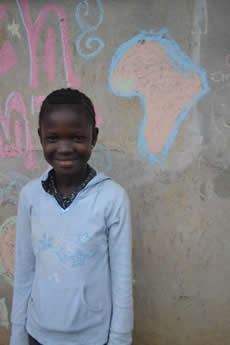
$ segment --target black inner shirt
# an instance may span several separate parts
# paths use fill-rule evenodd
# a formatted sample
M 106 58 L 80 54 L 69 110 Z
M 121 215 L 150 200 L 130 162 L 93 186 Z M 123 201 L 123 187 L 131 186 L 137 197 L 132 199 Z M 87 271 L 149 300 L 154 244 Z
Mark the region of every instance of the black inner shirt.
M 68 208 L 71 204 L 79 192 L 96 176 L 96 171 L 89 165 L 87 165 L 87 174 L 85 180 L 78 186 L 68 195 L 67 196 L 63 196 L 58 190 L 56 186 L 55 172 L 54 169 L 50 170 L 48 174 L 48 176 L 46 180 L 42 181 L 42 185 L 45 191 L 55 197 L 55 198 L 60 206 L 64 209 Z

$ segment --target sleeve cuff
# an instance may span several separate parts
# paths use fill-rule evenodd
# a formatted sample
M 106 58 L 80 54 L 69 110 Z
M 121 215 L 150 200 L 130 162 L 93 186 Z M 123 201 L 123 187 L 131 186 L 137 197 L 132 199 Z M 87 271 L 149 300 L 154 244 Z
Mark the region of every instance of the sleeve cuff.
M 24 326 L 22 325 L 12 325 L 10 341 L 9 345 L 29 345 L 29 341 L 28 334 Z
M 120 333 L 112 331 L 110 331 L 109 338 L 107 345 L 131 345 L 132 343 L 132 334 L 131 332 L 125 333 Z

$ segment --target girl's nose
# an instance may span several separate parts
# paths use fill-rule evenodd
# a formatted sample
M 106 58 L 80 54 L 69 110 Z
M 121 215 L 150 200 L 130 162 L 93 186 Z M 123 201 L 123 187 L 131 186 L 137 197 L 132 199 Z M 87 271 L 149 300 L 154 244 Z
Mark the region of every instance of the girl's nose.
M 62 140 L 64 141 L 60 141 L 58 147 L 58 152 L 61 153 L 69 153 L 73 151 L 72 148 L 72 146 L 70 142 L 66 140 Z

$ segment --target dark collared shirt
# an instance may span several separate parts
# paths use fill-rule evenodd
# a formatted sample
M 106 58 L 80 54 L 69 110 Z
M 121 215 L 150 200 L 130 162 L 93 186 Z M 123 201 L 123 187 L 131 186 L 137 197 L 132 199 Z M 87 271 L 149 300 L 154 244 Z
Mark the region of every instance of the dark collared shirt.
M 87 168 L 87 175 L 84 181 L 72 191 L 69 195 L 65 196 L 64 196 L 60 193 L 56 187 L 55 174 L 55 172 L 53 168 L 48 174 L 48 176 L 46 180 L 42 181 L 42 185 L 45 191 L 55 197 L 55 198 L 60 206 L 64 209 L 68 208 L 71 204 L 79 192 L 96 176 L 96 172 L 92 167 L 88 165 Z

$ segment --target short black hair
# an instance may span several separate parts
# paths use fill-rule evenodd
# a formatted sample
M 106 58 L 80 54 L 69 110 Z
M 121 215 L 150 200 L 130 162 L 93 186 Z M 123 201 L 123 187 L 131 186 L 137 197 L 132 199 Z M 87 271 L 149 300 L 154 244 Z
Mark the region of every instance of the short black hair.
M 42 103 L 41 108 L 39 114 L 39 127 L 41 127 L 41 123 L 44 116 L 46 114 L 53 111 L 57 108 L 63 105 L 70 107 L 75 109 L 80 107 L 84 111 L 86 111 L 90 118 L 94 127 L 96 127 L 96 115 L 94 107 L 91 99 L 82 92 L 76 89 L 67 88 L 63 88 L 54 91 L 49 94 Z

